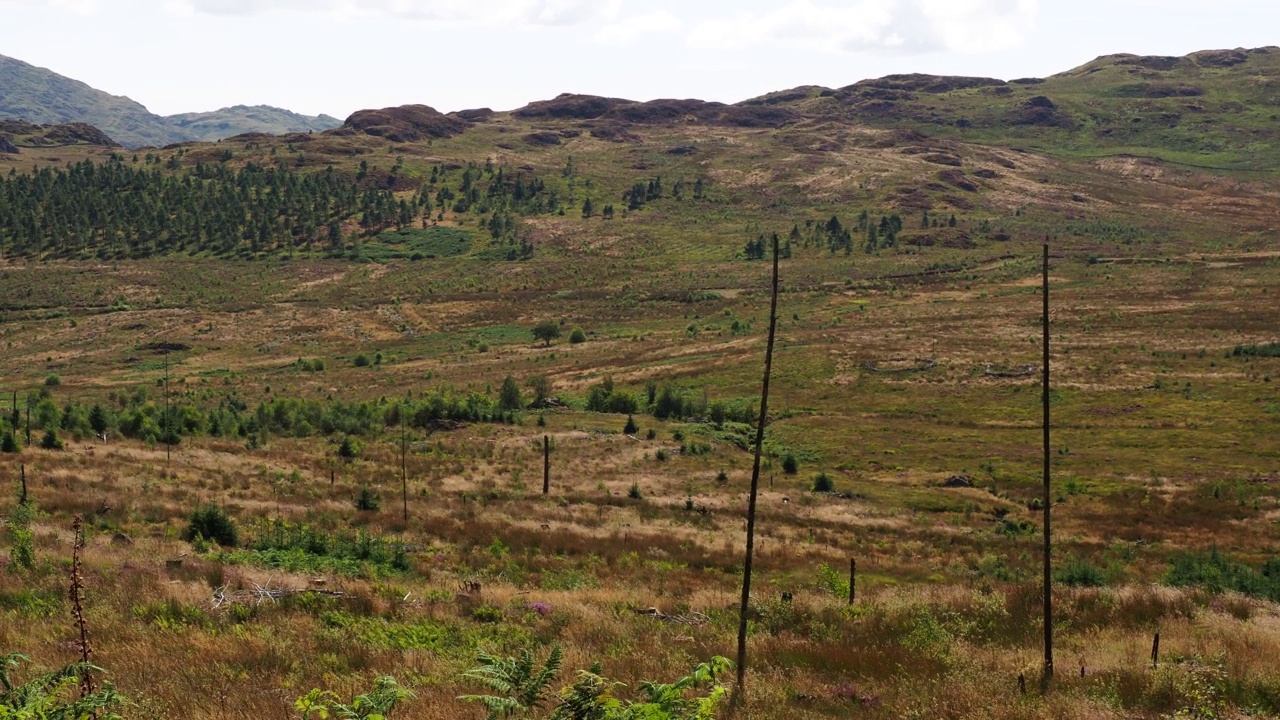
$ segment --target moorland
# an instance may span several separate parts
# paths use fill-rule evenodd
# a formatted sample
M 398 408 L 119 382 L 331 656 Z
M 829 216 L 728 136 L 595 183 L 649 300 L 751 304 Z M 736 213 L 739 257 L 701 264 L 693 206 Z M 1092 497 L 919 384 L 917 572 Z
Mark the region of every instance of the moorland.
M 78 566 L 96 674 L 125 696 L 124 717 L 299 718 L 309 704 L 406 687 L 396 717 L 484 718 L 476 666 L 526 680 L 551 655 L 561 666 L 534 717 L 701 717 L 694 696 L 720 701 L 731 674 L 711 659 L 734 654 L 746 508 L 769 307 L 769 243 L 779 236 L 781 293 L 758 514 L 748 680 L 739 714 L 756 718 L 1256 718 L 1280 713 L 1280 279 L 1277 243 L 1280 48 L 1171 57 L 1110 56 L 1053 77 L 1018 81 L 898 75 L 836 89 L 805 86 L 732 105 L 566 95 L 507 112 L 404 107 L 358 112 L 336 130 L 124 149 L 82 127 L 12 124 L 0 163 L 1 499 L 0 650 L 30 656 L 12 672 L 19 682 L 82 657 L 67 587 L 78 515 L 85 525 Z M 1040 694 L 1040 252 L 1050 245 L 1056 679 Z M 565 709 L 582 697 L 618 701 L 598 714 Z

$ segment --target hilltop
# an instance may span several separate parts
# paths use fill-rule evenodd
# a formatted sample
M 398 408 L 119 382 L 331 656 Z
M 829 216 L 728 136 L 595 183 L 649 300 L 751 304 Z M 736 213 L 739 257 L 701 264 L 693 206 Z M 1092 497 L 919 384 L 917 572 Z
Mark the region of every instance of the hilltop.
M 42 125 L 81 123 L 93 125 L 119 144 L 128 147 L 152 146 L 157 147 L 188 141 L 211 141 L 248 132 L 257 132 L 278 134 L 330 129 L 339 125 L 339 121 L 328 116 L 310 117 L 267 106 L 248 107 L 238 106 L 205 113 L 193 113 L 164 117 L 150 112 L 142 105 L 126 97 L 110 95 L 81 82 L 0 54 L 0 119 L 14 119 Z

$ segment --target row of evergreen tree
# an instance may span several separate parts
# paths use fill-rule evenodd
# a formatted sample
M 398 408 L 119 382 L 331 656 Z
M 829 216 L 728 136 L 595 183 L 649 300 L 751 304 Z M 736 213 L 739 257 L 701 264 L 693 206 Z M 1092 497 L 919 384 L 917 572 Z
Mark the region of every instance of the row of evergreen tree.
M 614 216 L 612 203 L 598 210 L 600 192 L 592 179 L 580 177 L 571 159 L 562 174 L 536 175 L 531 169 L 470 163 L 463 167 L 436 164 L 419 190 L 397 194 L 375 178 L 366 160 L 354 176 L 328 168 L 319 172 L 294 170 L 282 162 L 272 167 L 250 162 L 238 170 L 224 162 L 202 162 L 185 169 L 179 164 L 131 163 L 121 154 L 102 162 L 85 161 L 62 168 L 35 168 L 27 175 L 13 171 L 0 180 L 0 255 L 27 258 L 140 258 L 179 252 L 229 256 L 322 251 L 342 255 L 358 229 L 368 238 L 386 230 L 444 221 L 447 213 L 476 217 L 495 243 L 506 243 L 517 258 L 532 255 L 532 246 L 521 229 L 519 217 L 564 213 L 580 205 L 583 218 Z M 631 212 L 666 196 L 677 200 L 705 198 L 706 184 L 701 178 L 690 185 L 682 178 L 667 188 L 659 176 L 637 183 L 621 196 Z
M 312 248 L 316 244 L 341 245 L 344 240 L 341 224 L 359 214 L 368 232 L 380 231 L 404 218 L 407 210 L 388 190 L 363 189 L 352 179 L 331 169 L 314 173 L 297 173 L 281 166 L 267 167 L 251 163 L 237 170 L 218 163 L 200 163 L 185 172 L 167 173 L 157 168 L 136 167 L 116 157 L 104 163 L 86 161 L 63 168 L 42 168 L 0 179 L 0 252 L 17 257 L 71 257 L 136 258 L 176 252 L 205 252 L 223 255 Z
M 513 422 L 514 415 L 496 399 L 477 392 L 462 392 L 449 388 L 432 389 L 404 401 L 385 399 L 348 402 L 336 399 L 304 399 L 280 396 L 251 406 L 235 393 L 218 397 L 185 393 L 171 397 L 168 403 L 151 397 L 143 387 L 133 393 L 113 394 L 106 403 L 85 404 L 75 400 L 57 401 L 46 387 L 31 397 L 30 426 L 33 432 L 59 432 L 78 439 L 101 435 L 117 435 L 149 442 L 178 444 L 182 436 L 238 437 L 261 443 L 268 436 L 302 437 L 344 435 L 370 436 L 387 426 L 399 424 L 402 412 L 410 428 L 431 428 L 443 421 L 466 422 Z M 0 415 L 0 434 L 8 443 L 26 433 L 26 407 L 12 413 L 8 407 Z

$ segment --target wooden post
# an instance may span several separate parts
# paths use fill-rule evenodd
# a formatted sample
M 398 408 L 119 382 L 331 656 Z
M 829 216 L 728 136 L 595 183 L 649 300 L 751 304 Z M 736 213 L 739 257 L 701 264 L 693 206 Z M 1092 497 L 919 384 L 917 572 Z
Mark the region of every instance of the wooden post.
M 1027 694 L 1026 681 L 1025 673 L 1021 673 L 1018 677 L 1018 686 L 1020 694 L 1025 695 Z
M 773 257 L 770 320 L 763 375 L 760 411 L 755 440 L 755 450 L 747 516 L 747 529 L 737 646 L 737 672 L 733 700 L 736 704 L 744 699 L 745 679 L 747 660 L 747 633 L 753 558 L 756 514 L 764 433 L 768 415 L 767 411 L 773 352 L 776 334 L 779 275 L 779 238 L 775 233 L 772 238 Z
M 169 395 L 169 350 L 165 350 L 165 373 L 164 384 L 165 406 L 165 423 L 164 427 L 165 433 L 166 455 L 166 476 L 170 475 L 171 471 L 170 466 L 171 442 L 171 425 Z
M 1159 655 L 1160 634 L 1158 631 L 1154 636 L 1151 657 L 1153 670 L 1158 667 Z
M 28 493 L 27 482 L 25 474 L 25 463 L 19 467 L 21 467 L 21 488 L 19 505 L 25 505 L 28 501 Z
M 545 495 L 549 494 L 550 469 L 549 442 L 549 435 L 544 435 L 544 471 L 543 494 Z
M 849 586 L 848 605 L 852 606 L 855 602 L 856 594 L 856 559 L 850 558 Z
M 330 482 L 332 488 L 335 482 L 335 469 L 334 469 L 331 464 L 330 478 Z
M 407 525 L 408 519 L 407 496 L 407 461 L 406 457 L 407 445 L 407 430 L 405 422 L 405 412 L 402 405 L 400 412 L 400 423 L 402 431 L 401 453 L 402 481 L 403 520 Z
M 1043 314 L 1042 318 L 1043 336 L 1043 376 L 1042 399 L 1043 421 L 1043 596 L 1044 666 L 1042 680 L 1042 691 L 1047 691 L 1054 673 L 1053 644 L 1051 529 L 1051 500 L 1050 373 L 1049 245 L 1046 239 L 1043 249 Z
M 32 403 L 29 394 L 27 398 L 26 415 L 25 440 L 28 447 L 31 443 L 31 407 Z

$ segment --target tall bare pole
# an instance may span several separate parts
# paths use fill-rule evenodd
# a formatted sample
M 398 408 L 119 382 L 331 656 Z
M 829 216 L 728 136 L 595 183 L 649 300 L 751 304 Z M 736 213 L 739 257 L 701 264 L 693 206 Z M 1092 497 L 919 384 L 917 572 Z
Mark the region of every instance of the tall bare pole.
M 407 497 L 407 462 L 406 458 L 407 434 L 405 415 L 405 410 L 402 403 L 400 414 L 400 423 L 402 432 L 401 443 L 402 488 L 403 516 L 403 520 L 407 524 L 408 520 Z
M 1043 417 L 1043 603 L 1044 629 L 1044 668 L 1042 680 L 1042 689 L 1047 690 L 1054 674 L 1053 646 L 1051 528 L 1051 508 L 1050 385 L 1049 245 L 1046 240 L 1043 249 L 1043 314 L 1042 318 L 1043 334 L 1043 382 L 1042 395 Z
M 745 677 L 747 662 L 747 641 L 748 619 L 754 548 L 754 536 L 763 439 L 768 414 L 768 399 L 773 351 L 775 339 L 779 282 L 779 237 L 774 233 L 772 240 L 773 253 L 772 288 L 769 331 L 765 359 L 759 420 L 756 433 L 754 459 L 747 516 L 747 531 L 737 649 L 737 683 L 734 693 L 737 701 L 744 699 Z
M 166 476 L 171 473 L 170 461 L 171 449 L 171 435 L 172 431 L 170 411 L 169 388 L 169 352 L 167 349 L 164 354 L 165 360 L 165 374 L 164 385 L 165 407 L 165 424 L 164 429 L 165 433 L 166 455 Z

